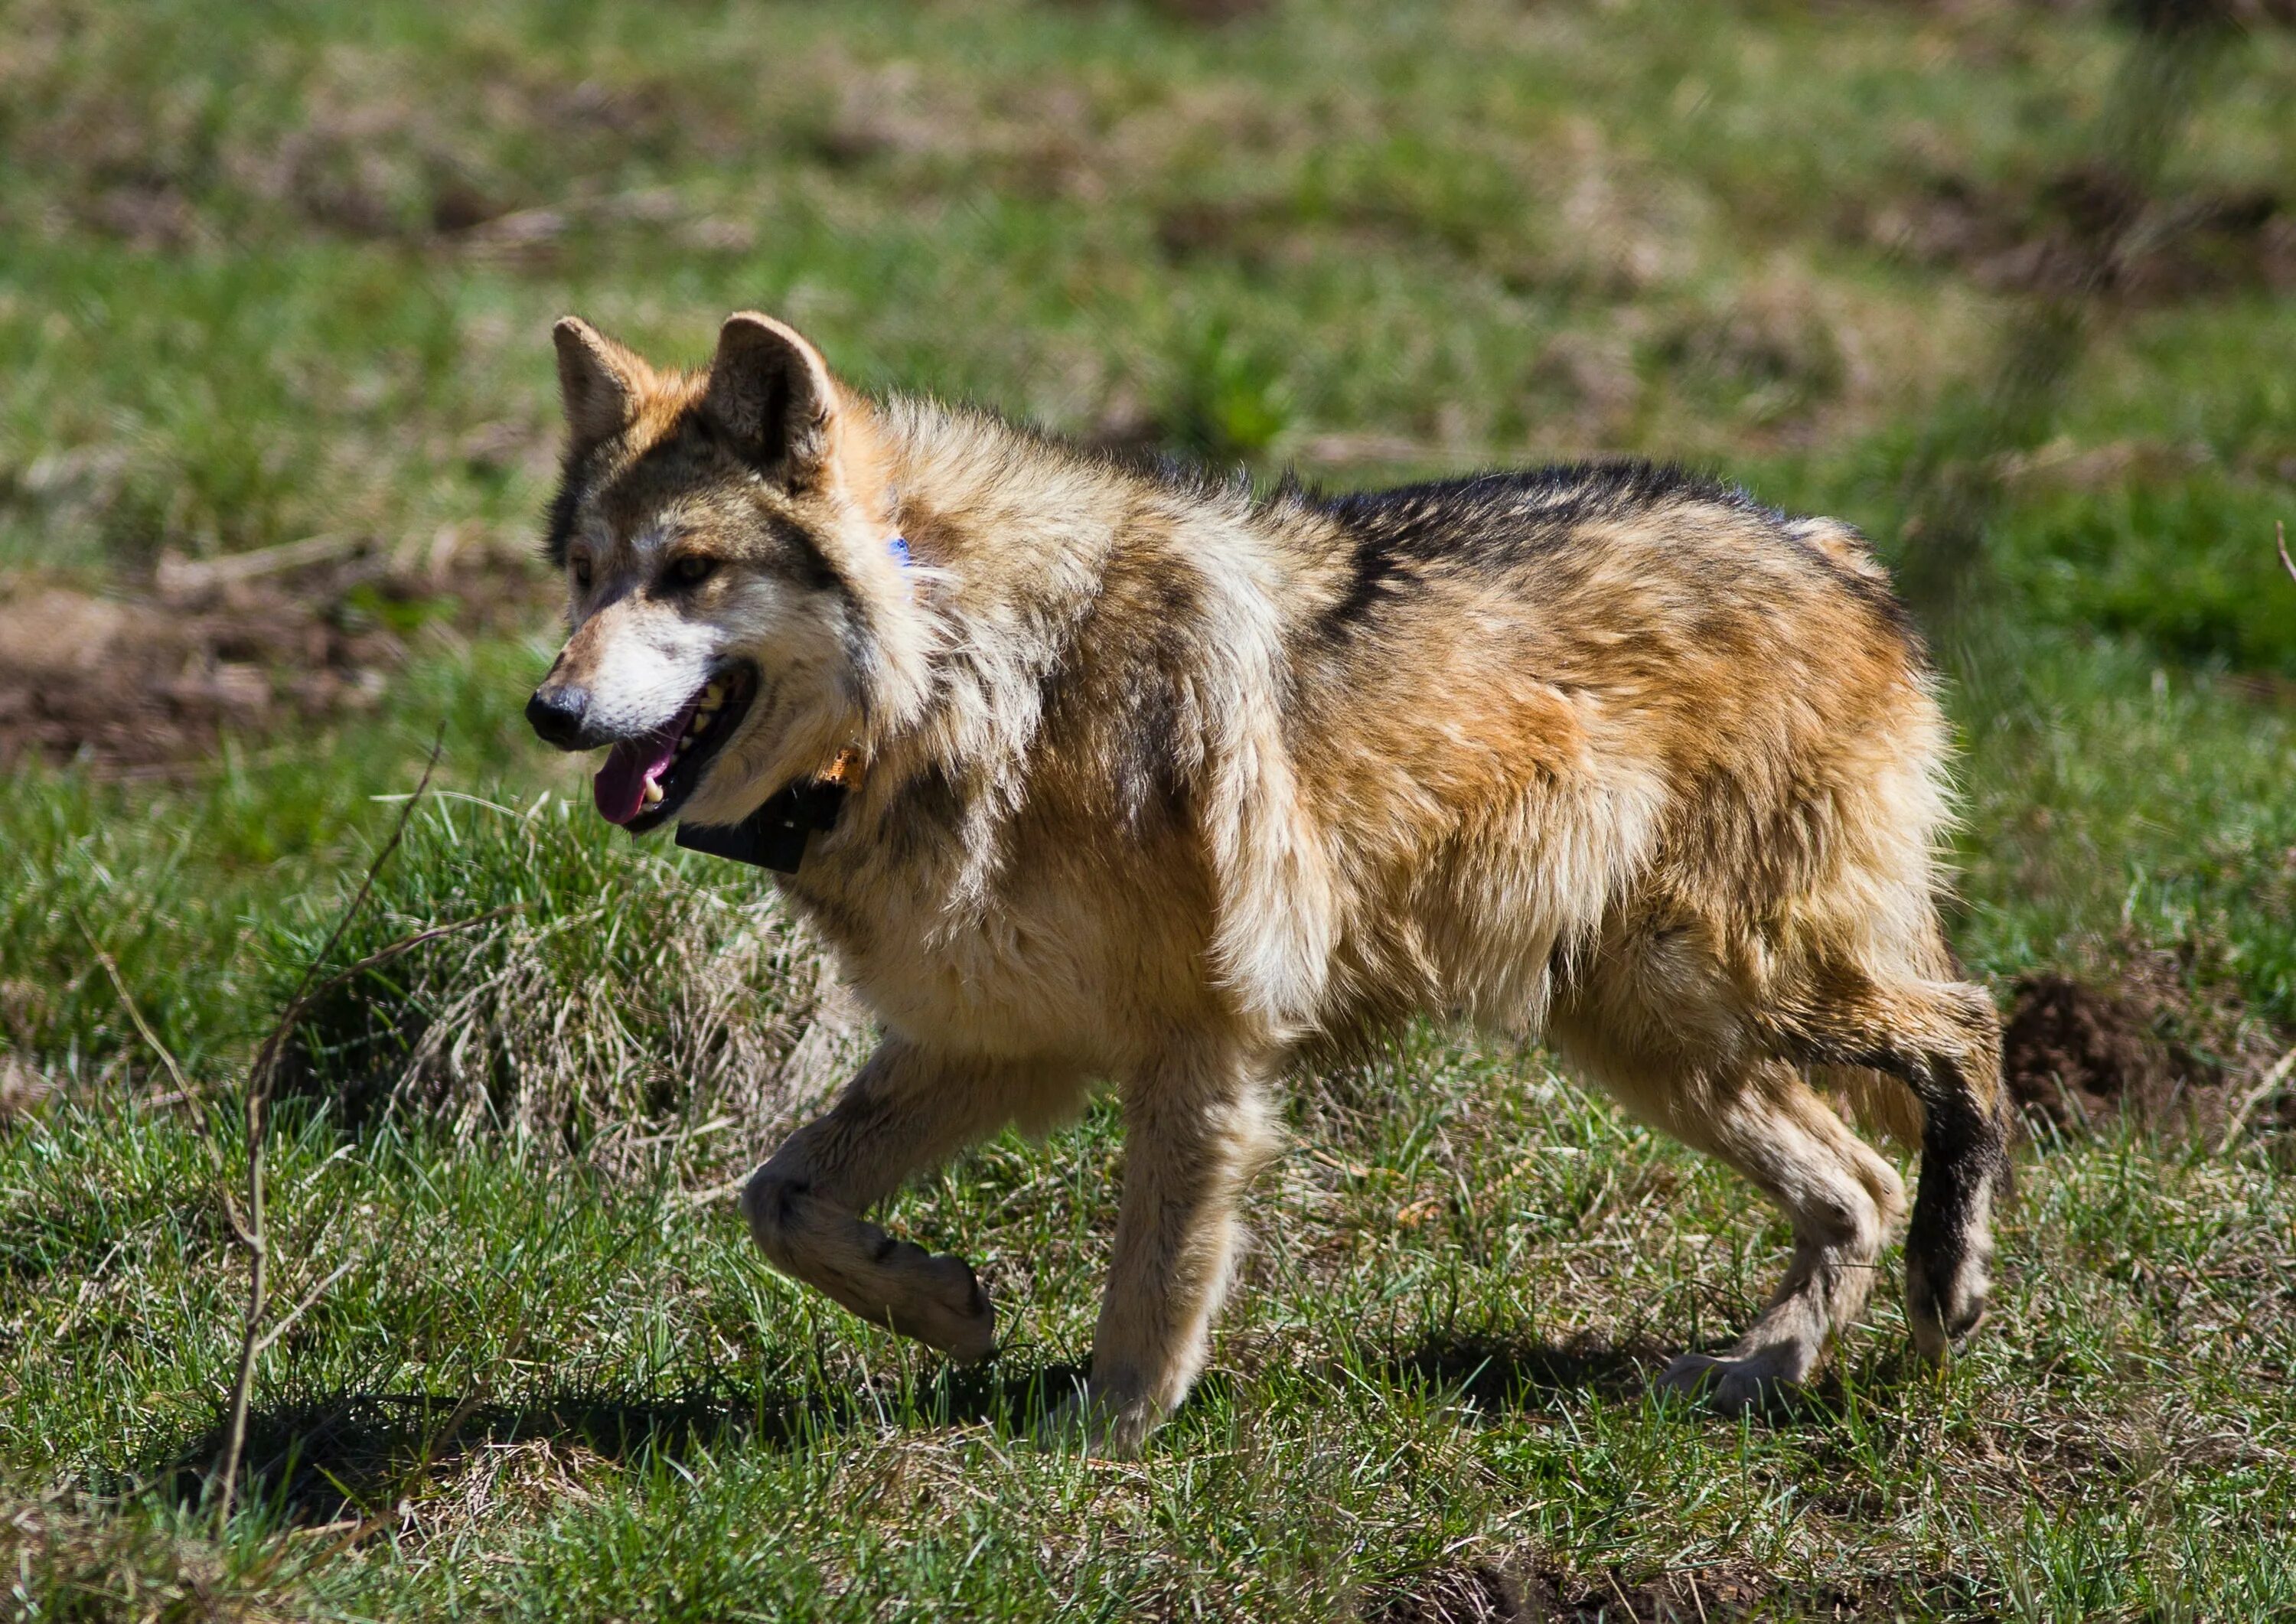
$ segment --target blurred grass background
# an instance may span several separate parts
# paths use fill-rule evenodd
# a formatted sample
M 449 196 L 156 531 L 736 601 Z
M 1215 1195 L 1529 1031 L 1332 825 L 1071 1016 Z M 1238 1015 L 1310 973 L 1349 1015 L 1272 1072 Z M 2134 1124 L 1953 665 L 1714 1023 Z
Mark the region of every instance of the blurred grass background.
M 897 1208 L 899 1222 L 976 1257 L 1023 1329 L 1001 1386 L 952 1383 L 757 1267 L 726 1207 L 686 1204 L 760 1153 L 802 1091 L 775 1067 L 850 1048 L 809 992 L 731 1004 L 694 966 L 779 927 L 751 877 L 613 841 L 554 807 L 580 775 L 527 739 L 517 706 L 553 644 L 554 594 L 529 557 L 555 455 L 548 322 L 575 309 L 660 358 L 700 360 L 727 308 L 786 316 L 859 385 L 979 398 L 1082 438 L 1350 484 L 1609 452 L 1680 459 L 1864 528 L 1913 580 L 1966 540 L 1927 607 L 1965 754 L 1956 947 L 2001 996 L 2039 972 L 2126 990 L 2210 1087 L 2242 1093 L 2296 1032 L 2296 597 L 2271 545 L 2296 480 L 2296 33 L 2265 3 L 2163 33 L 2194 8 L 2025 4 L 991 0 L 980 4 L 12 3 L 0 29 L 0 1464 L 18 1605 L 37 1617 L 500 1611 L 549 1616 L 1346 1615 L 1589 1616 L 2227 1617 L 2292 1607 L 2289 1136 L 2210 1157 L 2172 1123 L 2129 1120 L 2031 1148 L 1999 1332 L 1939 1391 L 1898 1368 L 1894 1299 L 1808 1412 L 1742 1431 L 1645 1405 L 1636 1360 L 1722 1333 L 1759 1302 L 1784 1231 L 1747 1228 L 1745 1193 L 1527 1061 L 1414 1035 L 1382 1071 L 1301 1081 L 1300 1131 L 1208 1394 L 1141 1474 L 1013 1454 L 1003 1431 L 1032 1379 L 1083 1352 L 1118 1144 L 1102 1115 L 1046 1151 L 993 1146 Z M 127 1001 L 200 1089 L 228 1091 L 443 727 L 447 799 L 424 809 L 370 934 L 509 898 L 522 932 L 423 956 L 329 1008 L 284 1158 L 294 1290 L 355 1265 L 267 1365 L 259 1417 L 278 1442 L 227 1536 L 201 1531 L 171 1486 L 209 1441 L 237 1321 L 211 1162 Z M 495 1057 L 348 1132 L 349 1109 L 481 980 L 517 965 L 535 999 L 584 1012 L 550 1030 L 463 1009 Z M 235 579 L 227 562 L 317 537 L 331 562 Z M 571 945 L 572 924 L 611 896 L 634 897 L 629 935 Z M 2168 136 L 2139 163 L 2122 139 L 2134 106 Z

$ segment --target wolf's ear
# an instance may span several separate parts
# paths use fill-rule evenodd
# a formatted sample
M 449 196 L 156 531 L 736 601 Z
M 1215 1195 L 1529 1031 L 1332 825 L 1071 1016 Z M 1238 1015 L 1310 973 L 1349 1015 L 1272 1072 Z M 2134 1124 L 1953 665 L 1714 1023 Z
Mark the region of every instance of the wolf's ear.
M 754 312 L 740 312 L 724 323 L 709 371 L 704 407 L 746 463 L 767 477 L 794 488 L 811 483 L 830 455 L 832 418 L 838 406 L 838 390 L 818 349 L 786 324 Z
M 654 381 L 652 370 L 639 356 L 575 316 L 560 319 L 554 330 L 563 409 L 576 447 L 593 446 L 621 431 L 635 420 L 636 398 Z

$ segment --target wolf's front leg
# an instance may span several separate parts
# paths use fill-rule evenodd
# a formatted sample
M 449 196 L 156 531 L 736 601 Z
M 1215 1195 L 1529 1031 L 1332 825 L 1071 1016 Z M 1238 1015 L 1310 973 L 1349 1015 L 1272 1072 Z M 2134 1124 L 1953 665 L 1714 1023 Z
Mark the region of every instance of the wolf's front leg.
M 1126 1160 L 1111 1270 L 1098 1324 L 1088 1390 L 1054 1425 L 1080 1431 L 1088 1448 L 1112 1454 L 1131 1455 L 1185 1395 L 1207 1357 L 1209 1325 L 1228 1285 L 1235 1248 L 1235 1205 L 1242 1188 L 1275 1148 L 1262 1072 L 1237 1055 L 1173 1055 L 1133 1079 L 1125 1092 Z
M 987 1357 L 995 1345 L 993 1308 L 967 1262 L 896 1238 L 860 1216 L 908 1178 L 1019 1116 L 1041 1116 L 1069 1078 L 1044 1067 L 937 1054 L 889 1038 L 828 1112 L 795 1133 L 745 1185 L 741 1203 L 757 1243 L 775 1266 L 873 1323 L 923 1341 L 964 1364 Z

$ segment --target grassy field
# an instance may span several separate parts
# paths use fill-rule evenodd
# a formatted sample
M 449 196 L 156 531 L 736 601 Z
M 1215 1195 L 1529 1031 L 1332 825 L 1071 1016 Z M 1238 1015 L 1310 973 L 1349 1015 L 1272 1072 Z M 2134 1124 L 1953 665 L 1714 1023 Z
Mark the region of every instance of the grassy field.
M 2103 5 L 1013 0 L 972 5 L 241 4 L 14 0 L 0 32 L 0 1595 L 24 1618 L 2210 1619 L 2296 1617 L 2296 1110 L 2272 1068 L 2296 1038 L 2296 595 L 2271 541 L 2296 510 L 2296 39 L 2268 19 L 2185 53 L 2148 103 L 2128 28 Z M 1202 1389 L 1137 1464 L 1034 1449 L 1028 1426 L 1087 1351 L 1122 1146 L 1108 1108 L 1045 1144 L 993 1143 L 894 1203 L 894 1226 L 979 1263 L 1009 1338 L 984 1371 L 955 1374 L 765 1269 L 726 1193 L 836 1081 L 867 1035 L 756 877 L 605 829 L 572 766 L 530 743 L 518 709 L 554 644 L 552 589 L 530 558 L 555 449 L 548 322 L 572 308 L 656 354 L 698 359 L 734 306 L 788 315 L 859 384 L 976 397 L 1106 445 L 1158 447 L 1338 485 L 1606 451 L 1689 460 L 1786 505 L 1842 514 L 1910 563 L 1972 514 L 1984 548 L 1934 629 L 1964 754 L 1956 947 L 2019 1021 L 2029 1113 L 1994 1321 L 1942 1378 L 1909 1361 L 1894 1274 L 1819 1383 L 1771 1415 L 1726 1421 L 1645 1392 L 1671 1352 L 1726 1342 L 1783 1267 L 1787 1233 L 1747 1189 L 1527 1054 L 1415 1029 L 1356 1070 L 1294 1079 L 1291 1149 L 1252 1193 L 1253 1248 Z M 236 1509 L 218 1528 L 212 1490 L 247 1291 L 223 1195 L 240 1175 L 246 1073 L 439 742 L 438 775 L 330 969 L 439 923 L 480 922 L 348 980 L 301 1020 L 269 1147 L 275 1289 Z M 2019 373 L 2034 332 L 2070 335 L 2053 371 Z M 2129 108 L 2175 112 L 2136 164 Z

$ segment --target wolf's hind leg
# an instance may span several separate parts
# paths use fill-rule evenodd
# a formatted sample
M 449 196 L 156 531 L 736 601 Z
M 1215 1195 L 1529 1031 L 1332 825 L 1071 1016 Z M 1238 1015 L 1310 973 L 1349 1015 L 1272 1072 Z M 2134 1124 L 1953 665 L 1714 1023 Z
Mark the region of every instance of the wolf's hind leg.
M 886 1041 L 827 1113 L 800 1129 L 747 1181 L 741 1202 L 754 1239 L 773 1264 L 871 1322 L 925 1341 L 964 1364 L 984 1358 L 995 1349 L 994 1310 L 968 1263 L 955 1255 L 930 1253 L 859 1216 L 911 1177 L 1013 1120 L 1054 1116 L 1080 1080 L 1062 1068 L 938 1056 L 898 1039 Z
M 1993 1203 L 2009 1169 L 2007 1108 L 2001 1083 L 2001 1030 L 1997 1013 L 1984 989 L 1972 985 L 1909 978 L 1884 981 L 1846 970 L 1831 978 L 1826 997 L 1799 1021 L 1800 1051 L 1812 1059 L 1873 1067 L 1903 1079 L 1921 1102 L 1923 1115 L 1922 1165 L 1906 1245 L 1906 1307 L 1913 1340 L 1924 1358 L 1939 1363 L 1984 1316 L 1989 1292 Z
M 1855 1136 L 1793 1068 L 1780 1062 L 1761 1062 L 1718 1087 L 1695 1087 L 1673 1095 L 1666 1126 L 1690 1144 L 1715 1154 L 1743 1174 L 1787 1212 L 1796 1242 L 1788 1274 L 1762 1315 L 1723 1358 L 1686 1353 L 1665 1371 L 1660 1384 L 1679 1390 L 1703 1390 L 1723 1409 L 1744 1409 L 1782 1385 L 1803 1382 L 1816 1369 L 1831 1340 L 1851 1322 L 1867 1298 L 1880 1251 L 1906 1209 L 1902 1185 L 1892 1167 Z
M 1231 1055 L 1170 1055 L 1130 1081 L 1124 1091 L 1125 1164 L 1111 1267 L 1095 1334 L 1090 1379 L 1085 1394 L 1053 1421 L 1054 1431 L 1080 1430 L 1088 1447 L 1117 1456 L 1136 1453 L 1148 1434 L 1183 1398 L 1208 1356 L 1210 1325 L 1230 1281 L 1235 1243 L 1234 1207 L 1242 1188 L 1275 1146 L 1259 1070 Z

